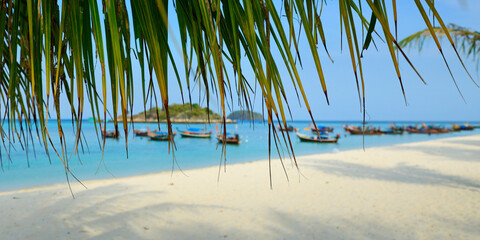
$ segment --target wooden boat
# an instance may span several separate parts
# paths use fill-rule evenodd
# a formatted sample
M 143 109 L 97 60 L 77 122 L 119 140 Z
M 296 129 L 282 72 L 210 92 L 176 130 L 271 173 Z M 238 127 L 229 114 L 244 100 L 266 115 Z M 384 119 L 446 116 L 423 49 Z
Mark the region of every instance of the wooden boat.
M 238 134 L 233 135 L 233 136 L 227 133 L 226 137 L 225 139 L 223 134 L 221 134 L 217 135 L 217 139 L 219 143 L 233 144 L 237 144 L 237 145 L 241 143 L 240 139 Z
M 159 141 L 168 141 L 169 137 L 168 138 L 168 133 L 166 132 L 156 132 L 150 135 L 149 136 L 150 140 Z
M 462 130 L 460 125 L 454 124 L 452 124 L 452 126 L 451 130 L 454 131 L 461 131 Z
M 343 129 L 347 132 L 350 132 L 352 130 L 360 130 L 361 128 L 356 126 L 350 125 L 343 125 Z
M 346 125 L 348 126 L 344 126 L 344 130 L 352 135 L 380 135 L 384 134 L 384 131 L 382 131 L 378 128 L 370 127 L 364 127 L 350 126 Z
M 429 130 L 424 128 L 415 128 L 409 127 L 405 130 L 409 133 L 414 134 L 430 134 Z
M 118 132 L 114 130 L 112 131 L 107 131 L 104 129 L 102 129 L 102 137 L 105 138 L 115 138 L 115 139 L 119 138 L 119 136 Z
M 395 125 L 391 124 L 390 123 L 390 128 L 387 130 L 379 130 L 382 134 L 391 135 L 400 135 L 404 134 L 405 128 L 403 127 L 399 127 Z
M 147 128 L 147 134 L 150 139 L 150 140 L 159 141 L 168 141 L 169 139 L 168 132 L 164 132 L 158 131 L 153 132 L 151 131 Z M 173 134 L 172 138 L 174 136 Z
M 348 131 L 351 135 L 380 135 L 384 134 L 384 132 L 379 130 L 373 129 L 367 129 L 364 131 L 363 131 L 360 129 L 352 129 Z
M 431 131 L 431 133 L 447 133 L 452 131 L 451 129 L 447 129 L 447 128 L 441 126 L 437 126 L 432 124 L 427 126 L 428 125 L 422 124 L 423 127 Z
M 318 130 L 319 134 L 321 132 L 325 133 L 329 132 L 333 132 L 334 131 L 334 127 L 326 126 L 317 126 L 317 128 L 313 127 L 311 127 L 311 131 L 316 133 Z
M 460 125 L 460 129 L 463 130 L 468 130 L 466 131 L 474 130 L 475 128 L 474 126 L 470 125 L 467 123 L 466 124 Z
M 200 129 L 192 128 L 187 129 L 187 131 L 183 131 L 177 128 L 177 129 L 179 133 L 182 137 L 199 138 L 210 138 L 212 133 L 212 131 L 208 132 L 204 131 L 200 131 Z
M 294 131 L 297 129 L 293 127 L 294 126 L 288 125 L 287 128 L 282 127 L 284 126 L 278 125 L 278 130 L 283 131 Z
M 446 130 L 430 129 L 419 128 L 421 129 L 407 129 L 407 132 L 414 134 L 433 134 L 446 133 L 450 131 Z
M 387 130 L 383 130 L 379 131 L 382 133 L 380 134 L 391 135 L 401 135 L 405 132 L 403 130 L 399 131 L 400 130 L 394 130 L 391 129 Z
M 434 134 L 447 133 L 451 131 L 453 131 L 452 130 L 444 128 L 431 125 L 429 126 L 428 126 L 424 124 L 423 123 L 421 127 L 417 126 L 411 126 L 407 127 L 406 131 L 410 133 L 417 134 Z
M 438 133 L 448 133 L 452 131 L 450 129 L 442 128 L 438 128 L 436 129 L 432 129 L 432 130 L 437 132 Z
M 148 131 L 142 130 L 138 130 L 134 128 L 133 129 L 135 136 L 148 136 Z
M 386 134 L 395 134 L 400 135 L 404 133 L 405 131 L 405 127 L 401 126 L 403 127 L 396 126 L 395 124 L 391 123 L 390 124 L 390 129 L 386 131 L 383 132 Z
M 301 140 L 300 141 L 308 142 L 323 143 L 337 143 L 339 138 L 340 138 L 340 134 L 337 134 L 335 138 L 332 138 L 328 136 L 323 135 L 319 137 L 320 136 L 310 136 L 296 132 L 297 137 Z

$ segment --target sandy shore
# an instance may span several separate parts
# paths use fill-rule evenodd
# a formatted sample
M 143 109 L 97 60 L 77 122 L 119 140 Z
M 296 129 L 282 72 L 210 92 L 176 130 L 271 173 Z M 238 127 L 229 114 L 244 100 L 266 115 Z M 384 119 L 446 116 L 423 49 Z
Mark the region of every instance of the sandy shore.
M 269 187 L 268 160 L 227 166 L 227 172 L 222 174 L 217 184 L 218 167 L 186 171 L 187 177 L 179 173 L 164 173 L 109 180 L 87 181 L 88 191 L 77 185 L 73 186 L 76 199 L 72 198 L 65 184 L 17 191 L 0 193 L 0 239 L 480 239 L 480 135 L 375 148 L 309 156 L 299 158 L 301 175 L 287 161 L 288 183 L 278 160 L 273 161 L 273 191 Z

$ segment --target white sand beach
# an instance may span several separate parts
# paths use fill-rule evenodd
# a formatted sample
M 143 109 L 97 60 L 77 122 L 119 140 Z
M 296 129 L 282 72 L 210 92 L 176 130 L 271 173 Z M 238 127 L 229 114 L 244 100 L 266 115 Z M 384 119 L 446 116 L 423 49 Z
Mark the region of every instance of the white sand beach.
M 274 239 L 480 239 L 480 135 L 380 147 L 334 153 L 298 157 L 301 176 L 287 159 L 286 166 L 290 181 L 287 181 L 279 160 L 272 161 L 273 179 L 273 191 L 269 185 L 268 160 L 227 166 L 217 183 L 218 166 L 186 171 L 187 177 L 178 172 L 170 172 L 107 180 L 86 181 L 87 189 L 77 184 L 72 184 L 76 199 L 72 199 L 66 184 L 0 193 L 0 239 Z

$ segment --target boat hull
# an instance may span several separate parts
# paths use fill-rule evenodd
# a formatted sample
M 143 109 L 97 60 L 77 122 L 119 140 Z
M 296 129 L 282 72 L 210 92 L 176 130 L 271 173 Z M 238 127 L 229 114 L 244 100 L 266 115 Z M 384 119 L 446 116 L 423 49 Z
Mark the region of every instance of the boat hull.
M 224 140 L 222 137 L 217 137 L 218 142 L 224 144 L 222 143 L 231 144 L 238 145 L 242 142 L 238 139 L 230 139 L 228 138 Z
M 136 131 L 135 134 L 135 136 L 142 136 L 143 137 L 148 136 L 148 132 L 146 131 Z
M 334 130 L 334 128 L 332 127 L 323 127 L 318 128 L 311 128 L 311 131 L 316 133 L 317 131 L 320 132 L 333 132 Z
M 192 138 L 211 138 L 211 134 L 195 134 L 180 132 L 182 133 L 178 133 L 183 137 Z
M 168 141 L 168 135 L 163 135 L 159 136 L 150 136 L 150 140 L 155 141 Z
M 383 133 L 379 131 L 374 131 L 368 130 L 370 131 L 353 130 L 349 130 L 348 132 L 353 135 L 382 135 Z
M 299 141 L 306 142 L 323 143 L 337 143 L 339 137 L 338 134 L 336 138 L 319 138 L 318 136 L 314 137 L 312 137 L 305 135 L 297 133 L 297 137 L 301 140 Z

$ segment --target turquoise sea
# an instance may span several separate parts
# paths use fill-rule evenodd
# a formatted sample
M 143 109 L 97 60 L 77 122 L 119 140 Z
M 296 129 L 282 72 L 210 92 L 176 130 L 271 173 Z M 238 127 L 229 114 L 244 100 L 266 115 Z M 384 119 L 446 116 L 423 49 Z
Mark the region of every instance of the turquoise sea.
M 125 138 L 122 126 L 119 126 L 121 136 L 119 140 L 111 139 L 106 139 L 104 162 L 97 171 L 101 160 L 102 150 L 95 132 L 93 122 L 84 121 L 82 126 L 84 137 L 83 151 L 79 148 L 80 156 L 72 156 L 69 161 L 71 171 L 81 180 L 99 179 L 129 176 L 165 171 L 171 171 L 173 165 L 176 171 L 179 167 L 184 170 L 219 165 L 221 157 L 221 145 L 217 146 L 216 138 L 206 139 L 183 138 L 177 134 L 175 141 L 176 147 L 175 156 L 178 166 L 173 164 L 173 155 L 168 153 L 168 142 L 151 141 L 146 137 L 135 137 L 131 128 L 128 138 L 128 159 L 125 147 Z M 2 146 L 2 167 L 0 171 L 0 191 L 4 191 L 58 183 L 66 183 L 65 172 L 62 163 L 50 147 L 50 161 L 35 134 L 33 134 L 34 145 L 30 139 L 27 150 L 23 150 L 17 142 L 10 147 L 6 146 L 10 153 L 9 159 L 4 148 Z M 346 133 L 342 128 L 342 124 L 349 124 L 360 125 L 360 122 L 326 122 L 318 121 L 316 125 L 333 126 L 335 130 L 331 135 L 341 134 L 338 144 L 320 144 L 300 142 L 294 134 L 290 133 L 294 150 L 297 156 L 321 153 L 342 151 L 367 147 L 381 146 L 451 137 L 479 134 L 480 130 L 455 132 L 433 135 L 414 134 L 394 135 L 366 136 L 363 146 L 363 136 L 353 136 Z M 239 134 L 242 142 L 239 146 L 227 145 L 227 165 L 229 164 L 268 159 L 268 125 L 262 122 L 244 122 L 235 124 L 227 124 L 227 131 Z M 75 135 L 70 122 L 65 120 L 63 124 L 68 150 L 68 156 L 72 153 Z M 53 142 L 58 148 L 59 144 L 57 125 L 56 121 L 50 121 L 48 128 Z M 309 126 L 310 121 L 295 121 L 292 125 L 298 128 L 300 132 L 311 134 L 303 129 Z M 173 129 L 184 129 L 188 127 L 205 128 L 205 124 L 174 124 Z M 135 129 L 145 129 L 147 125 L 152 129 L 156 129 L 158 124 L 142 124 L 136 123 Z M 370 122 L 369 125 L 377 126 L 388 129 L 388 122 Z M 272 138 L 272 158 L 278 158 L 278 154 Z M 400 126 L 414 125 L 414 122 L 396 122 Z M 452 122 L 436 122 L 437 125 L 449 127 Z M 215 124 L 206 125 L 208 131 L 215 131 Z M 283 144 L 282 157 L 289 157 Z M 166 126 L 161 123 L 161 129 L 166 131 Z M 107 130 L 114 128 L 112 124 L 107 126 Z

